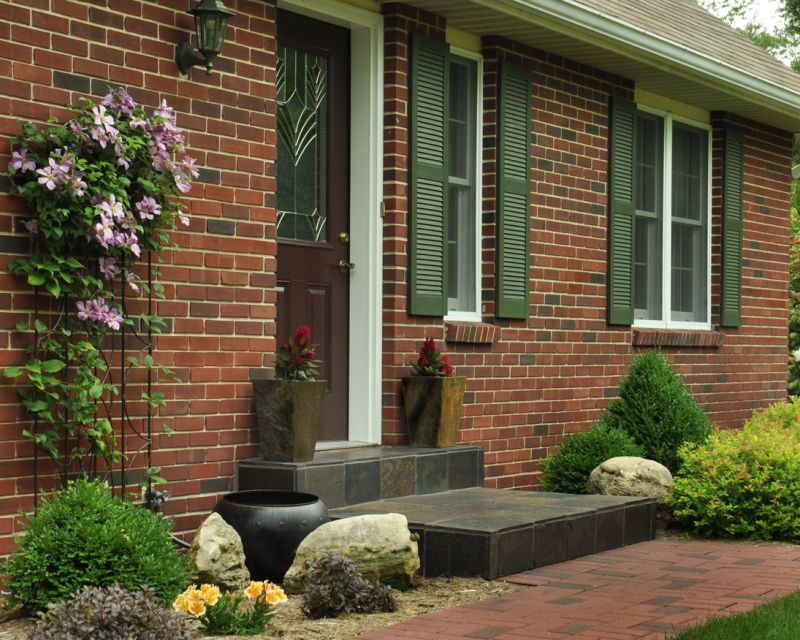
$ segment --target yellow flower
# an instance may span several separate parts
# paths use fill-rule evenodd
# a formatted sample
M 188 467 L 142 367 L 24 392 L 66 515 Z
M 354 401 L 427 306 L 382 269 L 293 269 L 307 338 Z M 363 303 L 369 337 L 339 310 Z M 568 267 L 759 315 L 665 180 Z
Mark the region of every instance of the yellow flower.
M 265 596 L 267 603 L 273 606 L 286 602 L 287 598 L 282 588 L 279 586 L 268 581 L 264 581 L 263 585 Z
M 199 591 L 206 605 L 213 606 L 217 603 L 221 596 L 221 593 L 219 587 L 209 584 L 203 584 Z
M 177 596 L 173 603 L 172 607 L 175 612 L 179 613 L 184 614 L 188 613 L 188 601 L 185 594 L 180 594 L 182 595 Z
M 263 591 L 264 587 L 261 582 L 251 582 L 249 586 L 243 590 L 247 598 L 253 600 L 259 597 Z
M 202 600 L 198 599 L 193 599 L 189 601 L 188 608 L 188 612 L 192 615 L 198 617 L 204 615 L 206 611 L 206 607 Z

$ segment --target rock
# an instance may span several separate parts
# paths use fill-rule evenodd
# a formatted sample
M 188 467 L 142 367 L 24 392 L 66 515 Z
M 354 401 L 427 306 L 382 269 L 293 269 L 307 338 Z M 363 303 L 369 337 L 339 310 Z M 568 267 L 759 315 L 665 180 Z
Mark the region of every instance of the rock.
M 622 456 L 609 459 L 595 468 L 590 475 L 587 485 L 587 493 L 594 494 L 622 496 L 652 497 L 657 499 L 658 503 L 663 503 L 671 488 L 673 483 L 672 475 L 666 467 L 655 461 L 637 457 L 627 456 Z
M 233 591 L 246 587 L 250 580 L 250 575 L 245 563 L 245 556 L 240 536 L 218 513 L 211 513 L 198 529 L 188 553 L 189 563 L 197 582 L 214 584 L 224 590 Z
M 284 579 L 283 586 L 288 593 L 300 593 L 304 587 L 302 580 L 305 564 L 310 563 L 327 552 L 335 552 L 352 560 L 364 577 L 374 582 L 380 582 L 399 589 L 409 588 L 420 567 L 417 537 L 409 531 L 407 518 L 401 514 L 387 514 L 358 516 L 325 523 L 309 534 L 298 547 L 294 560 Z

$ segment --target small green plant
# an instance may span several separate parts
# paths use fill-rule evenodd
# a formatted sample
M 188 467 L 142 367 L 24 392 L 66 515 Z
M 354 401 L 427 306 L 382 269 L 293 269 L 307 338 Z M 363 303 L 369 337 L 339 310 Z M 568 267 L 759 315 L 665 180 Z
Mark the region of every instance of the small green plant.
M 287 601 L 282 588 L 268 581 L 253 581 L 241 592 L 223 594 L 216 585 L 204 584 L 199 588 L 192 584 L 174 600 L 172 607 L 176 612 L 193 616 L 199 620 L 205 632 L 211 635 L 256 635 L 262 633 L 275 612 L 274 607 Z
M 709 536 L 757 539 L 777 539 L 800 542 L 800 465 L 800 400 L 787 403 L 780 403 L 753 417 L 741 431 L 715 431 L 703 445 L 690 443 L 681 448 L 680 453 L 683 463 L 668 500 L 676 522 Z
M 105 587 L 120 583 L 131 589 L 151 586 L 159 603 L 167 606 L 188 582 L 188 571 L 183 557 L 179 555 L 171 539 L 168 521 L 143 508 L 113 496 L 105 482 L 78 480 L 43 500 L 38 510 L 28 518 L 23 535 L 15 536 L 17 547 L 3 568 L 8 577 L 5 585 L 10 591 L 9 600 L 12 604 L 23 603 L 31 612 L 44 611 L 48 603 L 66 600 L 83 586 Z
M 619 456 L 641 456 L 642 452 L 629 435 L 621 430 L 601 425 L 588 431 L 576 433 L 570 436 L 554 455 L 544 459 L 540 465 L 543 473 L 540 483 L 542 490 L 567 493 L 585 493 L 587 481 L 594 468 L 608 459 Z
M 654 350 L 636 354 L 626 377 L 622 380 L 619 387 L 619 398 L 612 401 L 599 419 L 600 424 L 626 431 L 641 448 L 644 456 L 665 465 L 673 474 L 679 469 L 680 463 L 677 452 L 684 442 L 703 443 L 710 433 L 711 425 L 703 410 L 690 393 L 683 381 L 664 356 Z
M 84 587 L 68 600 L 48 605 L 47 611 L 39 613 L 39 621 L 28 637 L 29 640 L 117 640 L 125 638 L 140 640 L 190 640 L 192 636 L 179 615 L 157 604 L 154 589 L 147 587 L 139 591 L 129 591 L 119 585 L 108 587 Z
M 307 587 L 302 600 L 302 610 L 309 618 L 336 617 L 343 613 L 367 613 L 396 611 L 397 601 L 391 588 L 379 583 L 373 583 L 363 577 L 351 560 L 336 553 L 327 553 L 308 566 L 303 580 Z

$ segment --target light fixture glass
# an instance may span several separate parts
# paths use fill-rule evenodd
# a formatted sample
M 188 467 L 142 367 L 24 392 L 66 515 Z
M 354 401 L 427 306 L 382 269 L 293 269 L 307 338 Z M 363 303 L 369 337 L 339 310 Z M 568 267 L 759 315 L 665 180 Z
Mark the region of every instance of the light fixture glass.
M 236 15 L 225 7 L 222 0 L 201 0 L 197 7 L 188 11 L 194 18 L 198 49 L 203 57 L 196 54 L 187 40 L 176 46 L 176 64 L 182 74 L 188 74 L 193 66 L 202 64 L 206 66 L 207 74 L 210 74 L 213 68 L 213 60 L 221 51 L 224 41 L 228 20 Z

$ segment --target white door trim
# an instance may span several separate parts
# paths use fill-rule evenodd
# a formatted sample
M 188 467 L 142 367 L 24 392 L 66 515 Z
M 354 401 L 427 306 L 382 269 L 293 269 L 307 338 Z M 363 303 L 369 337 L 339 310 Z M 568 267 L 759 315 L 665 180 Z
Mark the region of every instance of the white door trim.
M 380 211 L 383 189 L 383 18 L 380 14 L 334 0 L 279 0 L 278 7 L 348 28 L 351 32 L 350 208 L 350 259 L 357 266 L 350 274 L 348 444 L 360 443 L 379 444 L 381 440 L 382 325 L 382 222 Z

